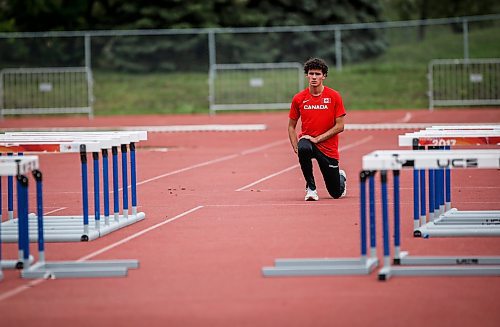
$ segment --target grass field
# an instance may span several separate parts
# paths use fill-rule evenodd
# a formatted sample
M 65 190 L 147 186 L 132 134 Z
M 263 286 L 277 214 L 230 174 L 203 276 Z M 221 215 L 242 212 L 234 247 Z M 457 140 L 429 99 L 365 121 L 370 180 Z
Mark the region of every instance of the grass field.
M 427 28 L 426 37 L 423 41 L 416 41 L 415 29 L 404 31 L 387 31 L 387 38 L 390 45 L 385 53 L 377 59 L 357 64 L 346 64 L 341 72 L 335 71 L 333 66 L 326 84 L 340 91 L 349 110 L 390 109 L 413 109 L 428 107 L 427 88 L 427 65 L 431 59 L 444 58 L 461 58 L 463 54 L 462 33 L 452 34 L 449 28 L 439 27 Z M 198 73 L 141 74 L 114 73 L 95 71 L 95 114 L 100 115 L 133 114 L 200 113 L 208 113 L 208 74 L 204 72 Z M 500 45 L 498 41 L 499 25 L 487 28 L 471 28 L 469 32 L 469 48 L 471 58 L 500 58 Z

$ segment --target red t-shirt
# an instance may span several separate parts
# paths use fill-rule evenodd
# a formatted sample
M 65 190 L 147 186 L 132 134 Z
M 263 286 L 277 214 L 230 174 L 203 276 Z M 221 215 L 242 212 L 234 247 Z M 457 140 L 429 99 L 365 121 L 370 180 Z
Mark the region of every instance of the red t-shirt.
M 297 120 L 301 117 L 302 123 L 301 131 L 299 134 L 299 138 L 303 135 L 309 135 L 315 137 L 324 133 L 335 125 L 335 119 L 346 114 L 342 99 L 338 92 L 330 88 L 325 86 L 323 92 L 318 96 L 313 96 L 307 88 L 295 95 L 292 101 L 289 116 L 290 119 Z M 338 145 L 338 133 L 327 140 L 316 144 L 319 150 L 327 156 L 339 160 Z

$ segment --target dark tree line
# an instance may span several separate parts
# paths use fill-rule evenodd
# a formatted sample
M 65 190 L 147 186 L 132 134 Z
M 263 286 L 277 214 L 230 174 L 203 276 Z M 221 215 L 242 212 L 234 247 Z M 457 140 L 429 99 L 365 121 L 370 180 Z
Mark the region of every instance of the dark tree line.
M 466 0 L 444 0 L 440 1 L 430 0 L 385 0 L 386 4 L 394 9 L 400 19 L 405 20 L 412 20 L 416 19 L 423 20 L 431 18 L 436 18 L 492 14 L 500 11 L 500 3 L 495 0 L 478 0 L 474 1 Z M 425 26 L 419 27 L 419 39 L 425 39 Z M 453 24 L 452 28 L 454 32 L 462 32 L 462 28 L 461 24 Z
M 229 27 L 339 24 L 382 20 L 380 1 L 358 0 L 334 0 L 330 1 L 320 0 L 157 0 L 128 1 L 111 0 L 0 0 L 0 31 L 41 31 L 64 30 L 133 29 Z
M 463 0 L 291 0 L 143 0 L 139 1 L 105 0 L 0 0 L 0 32 L 18 31 L 88 30 L 111 29 L 131 29 L 233 27 L 295 25 L 311 25 L 334 24 L 380 21 L 384 19 L 383 9 L 398 13 L 396 19 L 420 19 L 474 15 L 493 13 L 500 8 L 497 0 L 479 0 L 475 1 Z
M 130 1 L 109 0 L 0 0 L 0 32 L 25 32 L 50 31 L 164 29 L 231 27 L 256 27 L 322 25 L 373 22 L 386 20 L 385 11 L 390 10 L 402 19 L 420 19 L 486 13 L 495 7 L 495 0 L 468 1 L 464 0 L 246 0 L 153 0 Z M 193 35 L 189 36 L 153 37 L 101 37 L 92 39 L 93 67 L 140 72 L 176 70 L 181 61 L 184 69 L 207 70 L 207 35 Z M 312 54 L 323 57 L 332 63 L 336 62 L 333 32 L 303 32 L 293 33 L 217 34 L 217 62 L 272 62 L 295 61 L 299 58 L 306 58 Z M 8 66 L 17 61 L 19 65 L 26 61 L 39 59 L 50 66 L 52 58 L 69 65 L 82 64 L 82 40 L 44 38 L 44 39 L 0 41 L 0 64 L 9 62 Z M 344 61 L 353 62 L 378 56 L 386 49 L 383 30 L 354 30 L 342 32 L 342 56 Z

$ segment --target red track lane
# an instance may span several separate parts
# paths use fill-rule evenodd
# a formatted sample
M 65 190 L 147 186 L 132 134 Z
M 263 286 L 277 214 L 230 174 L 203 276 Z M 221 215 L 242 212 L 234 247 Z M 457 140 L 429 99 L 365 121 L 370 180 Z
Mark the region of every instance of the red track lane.
M 226 114 L 215 116 L 162 116 L 98 117 L 92 120 L 80 117 L 9 118 L 0 122 L 0 128 L 131 126 L 195 124 L 267 124 L 268 130 L 257 132 L 149 133 L 149 140 L 137 145 L 139 210 L 146 213 L 145 220 L 88 243 L 50 243 L 46 245 L 47 260 L 139 259 L 141 268 L 129 271 L 127 278 L 64 279 L 31 281 L 20 279 L 17 271 L 4 271 L 4 280 L 0 282 L 0 321 L 2 326 L 139 326 L 314 326 L 499 326 L 500 277 L 395 277 L 386 282 L 377 281 L 376 273 L 366 276 L 263 278 L 261 267 L 272 265 L 275 258 L 338 257 L 359 256 L 359 194 L 358 177 L 362 155 L 377 149 L 398 148 L 397 136 L 407 130 L 345 131 L 341 137 L 341 167 L 346 170 L 349 180 L 348 196 L 340 200 L 329 199 L 316 165 L 318 188 L 321 201 L 312 203 L 303 201 L 304 182 L 287 139 L 287 114 L 281 113 Z M 416 239 L 412 237 L 412 184 L 410 172 L 403 172 L 401 180 L 402 248 L 414 255 L 500 255 L 500 238 L 452 238 Z M 70 154 L 41 154 L 41 168 L 44 174 L 44 204 L 46 213 L 55 210 L 56 215 L 81 214 L 80 166 L 78 156 Z M 388 111 L 350 112 L 346 123 L 500 123 L 500 109 L 441 109 L 434 111 Z M 453 173 L 453 205 L 463 210 L 499 209 L 500 171 L 458 170 Z M 379 204 L 377 210 L 378 255 L 382 257 L 381 218 Z M 16 245 L 3 243 L 3 258 L 13 258 L 16 254 Z M 30 205 L 36 203 L 31 193 Z

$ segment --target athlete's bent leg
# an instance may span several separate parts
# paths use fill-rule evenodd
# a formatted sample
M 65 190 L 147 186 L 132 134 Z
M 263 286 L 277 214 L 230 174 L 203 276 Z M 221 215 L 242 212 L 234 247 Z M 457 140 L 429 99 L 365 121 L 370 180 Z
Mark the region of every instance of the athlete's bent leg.
M 326 187 L 330 195 L 335 199 L 340 198 L 344 190 L 345 186 L 344 180 L 339 173 L 339 165 L 337 160 L 333 158 L 328 157 L 322 153 L 317 155 L 317 160 L 325 182 Z

